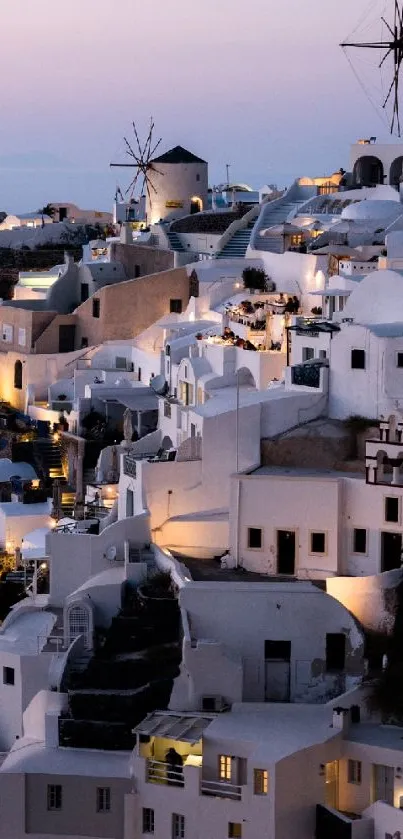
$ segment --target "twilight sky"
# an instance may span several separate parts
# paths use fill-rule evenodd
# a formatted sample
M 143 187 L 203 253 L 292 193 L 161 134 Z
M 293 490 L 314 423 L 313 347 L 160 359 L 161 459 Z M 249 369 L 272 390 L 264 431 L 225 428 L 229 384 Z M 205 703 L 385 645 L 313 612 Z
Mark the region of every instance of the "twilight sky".
M 128 172 L 108 169 L 110 160 L 124 160 L 123 135 L 130 136 L 132 118 L 144 136 L 151 113 L 162 141 L 161 150 L 180 143 L 209 161 L 210 184 L 225 180 L 225 163 L 231 163 L 231 178 L 259 186 L 268 181 L 283 186 L 296 176 L 320 174 L 348 165 L 349 144 L 362 136 L 387 136 L 381 122 L 362 91 L 337 44 L 354 29 L 369 0 L 304 0 L 152 0 L 68 0 L 13 0 L 2 14 L 2 48 L 0 55 L 2 117 L 0 124 L 0 210 L 30 211 L 49 201 L 71 200 L 83 206 L 110 210 L 117 180 L 124 188 Z

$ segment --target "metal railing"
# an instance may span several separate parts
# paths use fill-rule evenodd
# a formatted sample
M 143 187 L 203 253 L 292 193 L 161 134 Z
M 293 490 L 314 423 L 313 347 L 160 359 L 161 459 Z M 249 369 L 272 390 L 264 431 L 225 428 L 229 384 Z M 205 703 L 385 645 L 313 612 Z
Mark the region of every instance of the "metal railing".
M 130 477 L 136 478 L 137 472 L 137 468 L 136 459 L 129 455 L 124 455 L 124 474 Z
M 242 797 L 242 787 L 225 781 L 212 781 L 201 779 L 200 790 L 202 794 L 218 797 L 227 798 L 234 800 L 240 801 Z
M 170 786 L 180 787 L 184 787 L 184 779 L 183 768 L 179 766 L 176 767 L 163 761 L 157 761 L 149 758 L 146 763 L 146 779 L 148 783 L 159 783 L 166 784 Z

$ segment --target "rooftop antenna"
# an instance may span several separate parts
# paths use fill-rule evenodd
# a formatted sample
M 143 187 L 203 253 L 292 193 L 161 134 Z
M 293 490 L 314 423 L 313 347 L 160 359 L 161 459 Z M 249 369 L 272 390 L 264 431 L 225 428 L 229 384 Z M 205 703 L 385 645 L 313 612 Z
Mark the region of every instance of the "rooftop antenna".
M 227 163 L 226 165 L 226 169 L 227 181 L 226 179 L 227 188 L 228 188 L 230 184 L 229 175 L 230 168 L 231 164 Z
M 124 163 L 111 162 L 109 167 L 127 168 L 131 168 L 136 170 L 133 178 L 125 192 L 125 196 L 130 200 L 133 198 L 136 188 L 138 182 L 142 179 L 140 191 L 140 196 L 145 195 L 145 190 L 147 191 L 150 207 L 152 206 L 151 190 L 156 194 L 157 192 L 150 177 L 150 172 L 155 172 L 161 175 L 163 174 L 153 164 L 152 159 L 163 138 L 160 138 L 155 144 L 153 138 L 153 133 L 155 125 L 151 116 L 149 131 L 144 144 L 141 144 L 135 122 L 132 122 L 133 130 L 135 141 L 132 145 L 126 137 L 123 138 L 126 146 L 126 153 L 132 162 Z M 132 147 L 135 146 L 136 150 Z
M 344 49 L 355 49 L 378 50 L 382 56 L 379 65 L 381 71 L 387 61 L 391 57 L 393 65 L 391 69 L 392 79 L 389 74 L 387 93 L 381 105 L 384 110 L 392 104 L 392 110 L 389 122 L 390 134 L 396 133 L 399 138 L 401 134 L 399 92 L 400 74 L 403 61 L 403 2 L 399 0 L 393 0 L 394 8 L 393 20 L 387 21 L 385 17 L 381 15 L 380 22 L 386 27 L 379 40 L 356 42 L 358 41 L 346 41 L 339 45 Z

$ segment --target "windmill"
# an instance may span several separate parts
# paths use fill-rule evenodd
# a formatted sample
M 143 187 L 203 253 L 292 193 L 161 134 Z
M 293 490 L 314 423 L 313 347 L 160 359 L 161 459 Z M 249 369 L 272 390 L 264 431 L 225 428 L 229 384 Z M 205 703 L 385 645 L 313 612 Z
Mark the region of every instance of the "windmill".
M 141 144 L 135 122 L 132 123 L 135 140 L 135 144 L 132 145 L 126 137 L 123 138 L 126 148 L 126 153 L 132 162 L 124 163 L 110 163 L 110 167 L 121 168 L 130 168 L 136 170 L 133 178 L 125 192 L 125 197 L 129 197 L 129 200 L 133 199 L 137 185 L 141 180 L 140 197 L 144 196 L 146 190 L 150 208 L 152 205 L 151 191 L 157 193 L 149 173 L 154 172 L 161 175 L 164 174 L 153 165 L 152 159 L 156 151 L 162 140 L 161 137 L 154 145 L 153 134 L 155 126 L 151 117 L 149 131 L 147 137 L 143 145 Z M 120 188 L 116 191 L 122 194 Z
M 386 3 L 383 4 L 383 13 L 377 19 L 377 29 L 380 33 L 379 37 L 360 41 L 346 39 L 340 46 L 345 50 L 373 50 L 379 52 L 378 65 L 381 75 L 385 73 L 386 85 L 382 78 L 382 93 L 379 104 L 387 115 L 390 133 L 396 133 L 399 138 L 401 134 L 399 90 L 400 84 L 400 77 L 403 60 L 403 2 L 399 0 L 393 0 L 393 13 L 387 21 L 386 16 Z M 373 90 L 367 91 L 363 80 L 353 66 L 353 71 L 367 96 L 374 105 L 372 94 Z M 368 24 L 369 14 L 365 13 L 362 20 Z M 354 29 L 354 35 L 359 28 L 360 24 Z

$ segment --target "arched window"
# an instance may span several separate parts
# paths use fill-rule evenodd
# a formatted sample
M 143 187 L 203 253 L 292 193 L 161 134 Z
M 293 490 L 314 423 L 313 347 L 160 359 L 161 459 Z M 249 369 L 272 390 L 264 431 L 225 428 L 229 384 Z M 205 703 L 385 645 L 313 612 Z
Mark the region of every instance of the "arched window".
M 68 626 L 69 644 L 76 638 L 81 635 L 83 635 L 85 639 L 85 644 L 88 648 L 91 644 L 91 619 L 89 611 L 84 605 L 74 605 L 69 608 L 68 615 Z
M 18 389 L 22 389 L 23 384 L 22 381 L 23 376 L 22 375 L 23 370 L 22 363 L 19 359 L 15 362 L 14 369 L 14 388 Z
M 353 174 L 354 182 L 362 186 L 369 187 L 384 183 L 384 170 L 383 165 L 380 159 L 371 155 L 359 157 L 354 165 Z
M 392 186 L 398 187 L 403 177 L 403 156 L 400 156 L 393 161 L 390 170 L 390 174 L 389 179 Z

